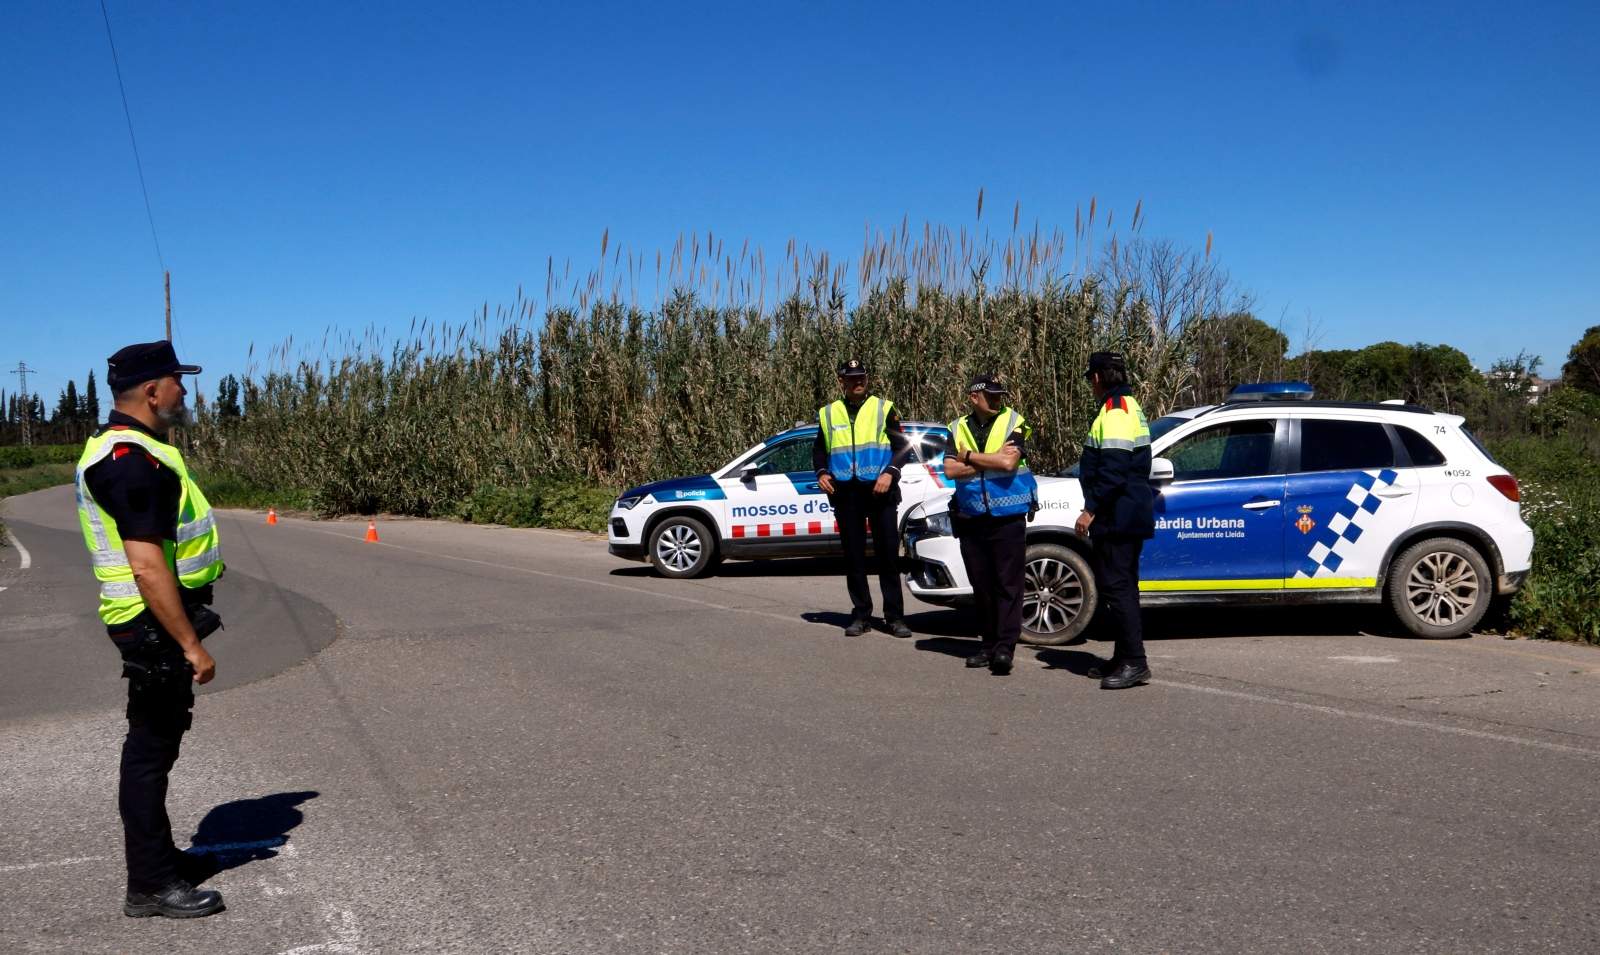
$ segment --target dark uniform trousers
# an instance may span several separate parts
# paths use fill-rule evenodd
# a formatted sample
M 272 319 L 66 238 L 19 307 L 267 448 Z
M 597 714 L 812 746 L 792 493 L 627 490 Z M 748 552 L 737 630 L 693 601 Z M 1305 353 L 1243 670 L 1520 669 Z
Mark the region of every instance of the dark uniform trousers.
M 168 775 L 179 756 L 182 737 L 191 725 L 194 700 L 192 675 L 175 640 L 153 628 L 142 626 L 112 636 L 125 662 L 124 675 L 129 679 L 128 728 L 121 755 L 118 806 L 124 829 L 129 891 L 155 893 L 180 877 L 177 864 L 182 855 L 174 844 L 166 806 Z
M 1013 653 L 1022 629 L 1026 541 L 1026 514 L 999 518 L 984 516 L 960 518 L 958 536 L 963 561 L 974 595 L 983 649 Z
M 839 526 L 847 567 L 847 584 L 854 619 L 865 620 L 871 617 L 873 604 L 867 573 L 866 542 L 869 522 L 886 622 L 893 622 L 904 617 L 904 603 L 898 565 L 898 506 L 900 498 L 898 487 L 883 495 L 874 494 L 872 481 L 844 480 L 835 482 L 835 493 L 829 498 Z
M 1109 626 L 1113 628 L 1115 636 L 1113 662 L 1146 665 L 1146 657 L 1142 636 L 1142 624 L 1139 597 L 1139 562 L 1144 542 L 1143 538 L 1121 535 L 1095 536 L 1091 530 L 1091 542 L 1096 565 L 1096 575 L 1101 590 L 1102 610 Z

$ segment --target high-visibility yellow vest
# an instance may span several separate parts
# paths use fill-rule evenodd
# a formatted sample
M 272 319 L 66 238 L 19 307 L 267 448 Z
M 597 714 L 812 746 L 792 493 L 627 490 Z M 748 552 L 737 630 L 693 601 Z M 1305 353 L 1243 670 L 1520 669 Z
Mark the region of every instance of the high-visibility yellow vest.
M 980 470 L 978 474 L 956 480 L 955 500 L 960 513 L 967 516 L 986 514 L 994 516 L 1008 516 L 1026 513 L 1034 508 L 1037 497 L 1037 483 L 1024 458 L 1019 463 L 1016 471 Z M 1031 429 L 1020 414 L 1008 407 L 998 412 L 983 447 L 979 447 L 969 426 L 969 415 L 949 423 L 957 458 L 969 451 L 986 454 L 998 453 L 1012 434 L 1021 429 L 1025 438 L 1031 437 Z
M 1147 419 L 1138 402 L 1133 395 L 1118 395 L 1107 397 L 1091 426 L 1084 446 L 1092 448 L 1133 451 L 1151 444 L 1151 435 Z
M 215 581 L 224 571 L 214 514 L 205 496 L 192 479 L 178 449 L 136 429 L 109 429 L 89 439 L 76 467 L 78 517 L 95 575 L 100 584 L 100 618 L 109 626 L 128 623 L 147 607 L 135 582 L 115 520 L 98 505 L 87 486 L 86 473 L 94 465 L 108 457 L 117 444 L 136 444 L 179 477 L 181 488 L 175 541 L 164 541 L 165 555 L 182 588 L 195 589 Z
M 818 420 L 829 454 L 829 470 L 835 480 L 875 480 L 889 464 L 892 457 L 887 427 L 888 417 L 893 407 L 892 402 L 870 395 L 862 402 L 853 419 L 845 402 L 838 400 L 819 409 Z

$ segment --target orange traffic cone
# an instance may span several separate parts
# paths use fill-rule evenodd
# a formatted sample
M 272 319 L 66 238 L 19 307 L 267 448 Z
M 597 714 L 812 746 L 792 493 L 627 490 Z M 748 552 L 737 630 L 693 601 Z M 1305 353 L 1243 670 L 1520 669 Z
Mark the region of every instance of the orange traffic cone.
M 374 520 L 369 520 L 369 525 L 365 535 L 365 542 L 379 542 L 379 537 L 376 528 Z
M 270 507 L 266 519 L 266 524 L 271 525 L 276 525 L 278 522 L 278 518 L 274 509 Z

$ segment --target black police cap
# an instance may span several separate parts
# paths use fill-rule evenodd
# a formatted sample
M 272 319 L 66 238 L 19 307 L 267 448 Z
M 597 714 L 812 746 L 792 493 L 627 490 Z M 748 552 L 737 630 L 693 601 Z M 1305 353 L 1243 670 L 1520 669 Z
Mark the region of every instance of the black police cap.
M 974 377 L 969 386 L 968 392 L 983 391 L 992 394 L 1008 394 L 1008 389 L 998 376 L 992 373 L 983 373 Z
M 865 376 L 869 374 L 867 366 L 857 358 L 852 358 L 838 365 L 838 377 L 844 377 Z
M 1126 374 L 1126 364 L 1124 356 L 1120 353 L 1109 351 L 1100 351 L 1090 355 L 1088 365 L 1088 372 L 1115 371 Z
M 114 393 L 137 384 L 173 374 L 197 374 L 203 370 L 200 366 L 182 364 L 178 359 L 170 341 L 157 341 L 130 345 L 119 350 L 108 358 L 107 385 Z

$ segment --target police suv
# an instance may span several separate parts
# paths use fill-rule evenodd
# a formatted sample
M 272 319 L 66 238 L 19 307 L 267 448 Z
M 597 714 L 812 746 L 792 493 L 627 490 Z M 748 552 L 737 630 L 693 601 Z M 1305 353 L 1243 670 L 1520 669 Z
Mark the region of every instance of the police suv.
M 1146 543 L 1141 562 L 1141 600 L 1144 606 L 1177 604 L 1386 603 L 1409 632 L 1428 638 L 1465 634 L 1482 619 L 1492 598 L 1519 590 L 1529 570 L 1534 535 L 1520 517 L 1518 485 L 1455 416 L 1397 402 L 1347 403 L 1316 401 L 1304 382 L 1239 386 L 1224 404 L 1184 411 L 1152 423 L 1152 481 L 1156 487 L 1156 536 Z M 1073 531 L 1085 498 L 1071 470 L 1064 477 L 1039 479 L 1040 510 L 1028 527 L 1023 639 L 1038 644 L 1068 643 L 1086 628 L 1099 599 L 1086 541 Z M 907 516 L 905 539 L 912 594 L 933 604 L 952 604 L 972 594 L 943 502 L 930 502 Z
M 693 578 L 711 571 L 725 558 L 748 559 L 842 554 L 841 538 L 827 497 L 821 489 L 811 459 L 818 428 L 814 423 L 777 434 L 752 447 L 713 473 L 652 483 L 625 491 L 614 504 L 609 521 L 609 553 L 627 559 L 648 560 L 664 577 Z M 950 434 L 944 425 L 907 421 L 901 426 L 912 447 L 912 457 L 901 470 L 901 522 L 910 510 L 931 499 L 948 497 L 953 485 L 943 474 L 942 456 Z

